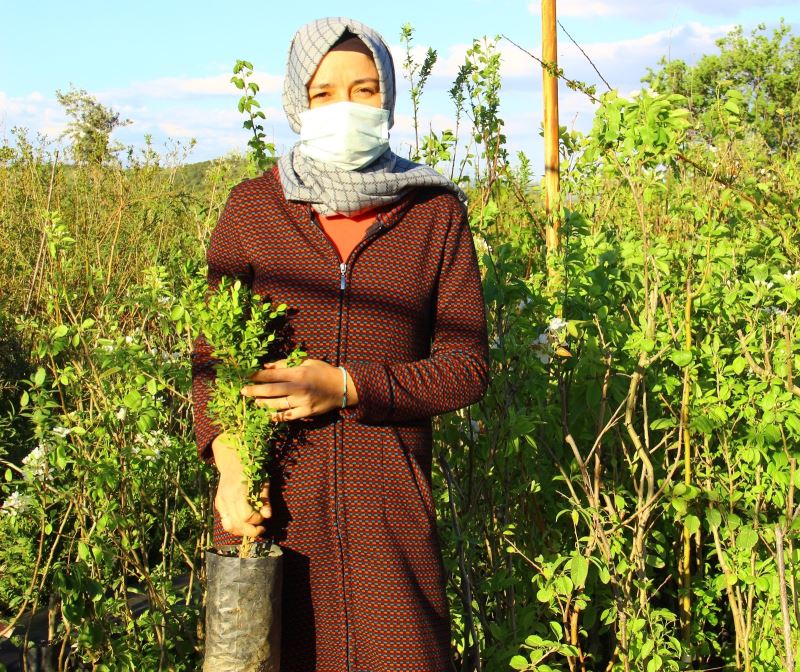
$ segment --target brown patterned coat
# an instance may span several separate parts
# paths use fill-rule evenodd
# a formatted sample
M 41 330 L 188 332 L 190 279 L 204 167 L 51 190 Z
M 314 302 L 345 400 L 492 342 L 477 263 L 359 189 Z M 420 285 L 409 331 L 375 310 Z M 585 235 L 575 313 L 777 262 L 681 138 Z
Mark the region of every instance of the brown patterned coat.
M 306 204 L 285 201 L 276 170 L 236 186 L 213 233 L 207 255 L 211 287 L 223 276 L 243 277 L 265 300 L 288 304 L 294 340 L 314 358 L 347 368 L 356 386 L 360 403 L 355 407 L 293 422 L 272 476 L 270 529 L 285 551 L 282 671 L 442 671 L 450 669 L 450 632 L 443 571 L 430 486 L 432 416 L 465 406 L 481 398 L 487 385 L 488 355 L 484 305 L 474 247 L 464 208 L 453 194 L 440 189 L 416 189 L 381 215 L 343 265 Z M 212 440 L 218 432 L 205 413 L 214 364 L 206 345 L 198 341 L 193 356 L 195 422 L 199 453 L 208 459 Z M 221 527 L 216 520 L 215 543 L 237 543 Z

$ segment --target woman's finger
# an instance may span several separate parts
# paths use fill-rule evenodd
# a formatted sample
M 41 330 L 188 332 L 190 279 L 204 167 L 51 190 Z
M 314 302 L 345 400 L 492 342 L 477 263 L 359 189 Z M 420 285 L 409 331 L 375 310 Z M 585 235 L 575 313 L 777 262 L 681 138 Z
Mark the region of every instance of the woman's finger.
M 294 420 L 299 420 L 311 416 L 312 414 L 309 407 L 305 406 L 299 406 L 286 410 L 273 412 L 271 416 L 272 422 L 286 422 Z
M 275 397 L 273 398 L 256 398 L 254 402 L 257 407 L 264 408 L 269 408 L 273 410 L 273 415 L 276 413 L 287 413 L 296 408 L 288 398 L 289 397 Z
M 246 385 L 241 388 L 241 392 L 244 396 L 263 397 L 270 397 L 287 396 L 296 390 L 296 384 L 289 382 L 271 382 L 265 383 L 262 381 L 253 381 L 260 384 L 252 384 Z
M 265 519 L 271 517 L 271 506 L 269 500 L 269 484 L 267 481 L 262 487 L 259 497 L 261 504 L 259 512 L 261 516 Z
M 253 509 L 250 514 L 243 522 L 245 524 L 259 525 L 264 522 L 264 519 L 259 512 Z
M 265 534 L 265 527 L 261 525 L 254 525 L 247 523 L 242 523 L 240 531 L 234 533 L 240 536 L 247 536 L 252 538 L 262 536 Z
M 288 368 L 263 368 L 256 371 L 249 376 L 249 381 L 265 383 L 279 382 L 283 382 L 296 379 L 298 375 L 294 369 Z
M 230 517 L 221 515 L 220 519 L 224 530 L 230 534 L 241 536 L 247 535 L 253 537 L 263 535 L 266 529 L 262 524 L 265 518 L 260 512 L 253 510 L 247 520 L 235 521 Z
M 224 530 L 228 533 L 235 536 L 257 536 L 264 533 L 263 532 L 265 528 L 260 525 L 256 525 L 245 522 L 235 522 L 229 519 L 225 519 L 222 525 Z M 261 530 L 260 532 L 255 530 Z

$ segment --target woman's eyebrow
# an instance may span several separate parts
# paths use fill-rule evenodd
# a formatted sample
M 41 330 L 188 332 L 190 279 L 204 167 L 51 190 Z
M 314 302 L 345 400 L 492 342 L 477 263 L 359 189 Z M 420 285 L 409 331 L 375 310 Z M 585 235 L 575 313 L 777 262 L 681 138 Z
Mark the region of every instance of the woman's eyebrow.
M 355 80 L 351 83 L 351 86 L 367 83 L 379 84 L 379 80 L 375 78 L 367 77 L 369 78 L 362 78 Z M 316 89 L 325 89 L 332 88 L 334 85 L 330 83 L 326 83 L 316 83 L 308 87 L 309 90 Z

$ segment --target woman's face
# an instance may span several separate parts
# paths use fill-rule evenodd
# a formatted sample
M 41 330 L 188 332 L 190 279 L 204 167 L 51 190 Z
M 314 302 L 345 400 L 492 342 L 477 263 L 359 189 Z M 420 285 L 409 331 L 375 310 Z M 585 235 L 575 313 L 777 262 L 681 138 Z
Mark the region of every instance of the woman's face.
M 365 44 L 359 38 L 351 38 L 332 48 L 323 58 L 308 85 L 309 108 L 313 109 L 327 104 L 346 101 L 364 104 L 378 108 L 382 107 L 378 72 L 371 54 Z

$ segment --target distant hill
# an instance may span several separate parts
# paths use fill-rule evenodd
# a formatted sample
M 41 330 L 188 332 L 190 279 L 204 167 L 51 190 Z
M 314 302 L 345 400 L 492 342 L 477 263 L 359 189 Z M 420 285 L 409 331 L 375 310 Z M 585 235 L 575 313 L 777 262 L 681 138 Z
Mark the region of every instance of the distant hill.
M 182 165 L 176 169 L 175 178 L 176 184 L 185 187 L 187 191 L 196 192 L 202 188 L 206 173 L 222 162 L 226 163 L 226 169 L 232 177 L 242 179 L 248 177 L 249 167 L 246 157 L 220 157 L 220 158 Z

